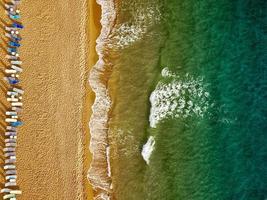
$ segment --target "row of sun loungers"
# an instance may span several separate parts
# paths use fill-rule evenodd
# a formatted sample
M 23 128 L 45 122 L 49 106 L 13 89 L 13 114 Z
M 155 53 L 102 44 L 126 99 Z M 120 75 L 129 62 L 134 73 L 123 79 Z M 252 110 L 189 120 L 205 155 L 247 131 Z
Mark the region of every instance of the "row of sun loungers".
M 7 100 L 10 104 L 10 107 L 5 113 L 6 116 L 5 121 L 7 123 L 5 135 L 5 146 L 3 149 L 5 159 L 3 168 L 5 173 L 5 181 L 4 188 L 1 189 L 1 193 L 3 193 L 3 199 L 16 200 L 16 196 L 22 193 L 17 184 L 16 156 L 17 136 L 17 127 L 21 126 L 22 124 L 19 117 L 19 113 L 21 110 L 23 105 L 22 100 L 22 96 L 24 92 L 19 85 L 20 81 L 19 79 L 19 75 L 23 70 L 21 66 L 22 62 L 19 57 L 18 49 L 21 45 L 20 43 L 21 39 L 19 31 L 24 28 L 22 24 L 18 21 L 20 18 L 20 12 L 18 6 L 21 0 L 11 0 L 10 2 L 5 4 L 6 13 L 10 19 L 11 24 L 5 27 L 5 35 L 9 41 L 8 42 L 7 53 L 6 58 L 9 62 L 9 67 L 5 69 L 5 75 L 4 80 L 8 83 L 10 87 L 7 92 Z

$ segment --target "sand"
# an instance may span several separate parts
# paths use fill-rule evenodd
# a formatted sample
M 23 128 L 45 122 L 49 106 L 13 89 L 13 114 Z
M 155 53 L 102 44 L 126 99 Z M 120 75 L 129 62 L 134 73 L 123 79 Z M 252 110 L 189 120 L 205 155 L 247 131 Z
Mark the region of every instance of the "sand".
M 89 137 L 87 128 L 88 123 L 81 123 L 86 120 L 85 113 L 90 113 L 87 105 L 87 111 L 85 106 L 90 95 L 89 94 L 87 78 L 89 69 L 88 60 L 88 42 L 85 28 L 87 24 L 87 0 L 81 0 L 74 1 L 70 0 L 34 0 L 24 0 L 21 5 L 22 21 L 26 28 L 22 33 L 23 41 L 20 50 L 20 54 L 23 61 L 24 72 L 21 77 L 25 94 L 23 98 L 24 106 L 22 117 L 25 125 L 19 129 L 17 153 L 18 184 L 23 193 L 18 199 L 21 200 L 53 200 L 57 199 L 64 200 L 80 200 L 91 199 L 92 192 L 86 179 L 89 159 L 88 142 Z

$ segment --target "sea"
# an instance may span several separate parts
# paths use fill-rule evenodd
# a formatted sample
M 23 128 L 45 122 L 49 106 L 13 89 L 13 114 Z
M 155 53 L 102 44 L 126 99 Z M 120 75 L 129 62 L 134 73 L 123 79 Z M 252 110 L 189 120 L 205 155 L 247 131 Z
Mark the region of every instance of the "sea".
M 128 200 L 267 200 L 267 0 L 101 0 L 97 0 L 102 10 L 102 28 L 96 47 L 99 58 L 90 75 L 90 84 L 96 94 L 90 126 L 92 136 L 91 147 L 93 154 L 93 162 L 88 176 L 95 190 L 95 199 Z

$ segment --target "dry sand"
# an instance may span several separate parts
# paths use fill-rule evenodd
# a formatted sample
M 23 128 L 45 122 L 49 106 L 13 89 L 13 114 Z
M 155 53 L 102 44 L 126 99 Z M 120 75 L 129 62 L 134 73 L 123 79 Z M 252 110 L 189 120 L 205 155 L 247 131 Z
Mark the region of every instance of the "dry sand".
M 88 149 L 89 138 L 88 129 L 88 115 L 90 111 L 88 101 L 92 97 L 87 84 L 88 71 L 93 61 L 88 66 L 88 43 L 86 31 L 87 21 L 86 14 L 88 5 L 86 0 L 23 0 L 21 7 L 22 19 L 25 29 L 22 33 L 23 40 L 20 52 L 24 70 L 21 79 L 25 94 L 23 98 L 24 106 L 22 117 L 25 124 L 19 131 L 17 153 L 18 183 L 23 193 L 18 200 L 80 200 L 91 199 L 92 192 L 86 179 L 87 172 L 90 159 Z M 97 36 L 98 30 L 90 34 L 91 42 Z M 91 57 L 97 60 L 96 56 L 92 52 Z M 94 49 L 93 42 L 89 47 Z

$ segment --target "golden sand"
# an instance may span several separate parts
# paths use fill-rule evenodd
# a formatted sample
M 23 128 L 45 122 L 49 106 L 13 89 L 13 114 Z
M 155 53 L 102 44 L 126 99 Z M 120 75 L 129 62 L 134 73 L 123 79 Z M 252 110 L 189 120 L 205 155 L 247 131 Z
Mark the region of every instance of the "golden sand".
M 90 104 L 93 100 L 87 81 L 89 69 L 97 59 L 94 49 L 95 45 L 94 41 L 98 34 L 100 28 L 98 23 L 99 7 L 96 12 L 90 12 L 89 35 L 89 47 L 90 55 L 88 59 L 88 38 L 86 33 L 87 19 L 87 0 L 73 0 L 24 0 L 21 5 L 22 21 L 26 28 L 22 32 L 23 41 L 20 50 L 24 71 L 21 78 L 25 93 L 23 101 L 24 107 L 22 118 L 25 124 L 19 131 L 17 153 L 18 183 L 23 193 L 18 200 L 53 200 L 57 199 L 64 200 L 79 200 L 92 199 L 92 190 L 86 178 L 90 160 L 88 147 L 89 141 L 88 125 L 90 110 Z M 96 6 L 91 0 L 89 6 L 91 10 L 95 10 Z

